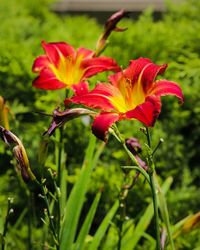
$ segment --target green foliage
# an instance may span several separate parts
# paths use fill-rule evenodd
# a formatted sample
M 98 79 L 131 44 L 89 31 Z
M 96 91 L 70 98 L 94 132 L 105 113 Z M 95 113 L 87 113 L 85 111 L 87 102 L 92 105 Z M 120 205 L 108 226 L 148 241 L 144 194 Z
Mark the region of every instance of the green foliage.
M 120 27 L 128 27 L 128 30 L 122 33 L 112 33 L 110 43 L 104 54 L 113 57 L 124 69 L 128 64 L 128 60 L 140 57 L 149 57 L 157 64 L 168 63 L 169 67 L 165 74 L 166 78 L 179 82 L 183 90 L 185 98 L 185 103 L 181 107 L 175 98 L 163 97 L 163 103 L 162 112 L 152 132 L 152 141 L 155 148 L 161 136 L 166 142 L 160 147 L 155 156 L 157 173 L 163 179 L 173 175 L 174 182 L 167 198 L 172 224 L 174 224 L 187 215 L 198 211 L 200 204 L 199 198 L 200 194 L 199 183 L 200 179 L 199 162 L 200 149 L 199 145 L 200 125 L 200 100 L 199 96 L 200 90 L 200 60 L 199 56 L 200 50 L 200 14 L 200 2 L 193 0 L 188 0 L 177 6 L 169 2 L 167 11 L 160 20 L 154 20 L 151 10 L 146 10 L 137 20 L 121 20 Z M 65 93 L 61 91 L 44 91 L 32 88 L 31 83 L 35 76 L 30 70 L 35 57 L 43 53 L 40 44 L 41 40 L 52 41 L 65 41 L 76 47 L 81 46 L 94 49 L 96 41 L 102 29 L 96 20 L 83 16 L 58 16 L 49 10 L 52 1 L 47 0 L 43 1 L 9 0 L 1 0 L 1 6 L 0 19 L 1 23 L 0 28 L 1 37 L 0 44 L 0 94 L 7 99 L 10 107 L 10 127 L 23 141 L 35 172 L 42 175 L 46 172 L 48 167 L 55 171 L 54 136 L 50 139 L 48 147 L 49 153 L 45 162 L 38 164 L 38 152 L 43 132 L 49 127 L 50 118 L 33 112 L 40 111 L 49 114 L 57 107 L 62 105 Z M 99 189 L 103 190 L 101 201 L 97 210 L 96 224 L 92 225 L 90 234 L 93 235 L 108 210 L 118 197 L 123 179 L 123 173 L 119 166 L 130 164 L 129 159 L 119 144 L 110 136 L 109 141 L 93 172 L 89 187 L 89 192 L 85 201 L 85 210 L 89 210 L 91 201 Z M 14 197 L 14 214 L 11 218 L 8 239 L 8 249 L 27 249 L 28 229 L 27 194 L 22 183 L 13 166 L 11 153 L 0 143 L 0 181 L 1 185 L 0 198 L 1 207 L 0 214 L 1 218 L 5 215 L 7 199 L 10 195 Z M 80 174 L 79 168 L 84 157 L 84 149 L 87 144 L 90 129 L 83 119 L 78 119 L 66 125 L 63 136 L 67 161 L 63 162 L 68 171 L 66 179 L 70 181 L 68 193 Z M 137 222 L 149 203 L 149 187 L 140 180 L 127 197 L 127 215 Z M 43 242 L 40 236 L 43 224 L 35 219 L 43 205 L 37 196 L 32 198 L 36 204 L 32 208 L 34 232 L 32 241 L 33 249 L 40 249 Z M 177 249 L 194 249 L 200 245 L 199 232 L 198 228 L 189 234 L 181 236 L 176 240 Z M 138 131 L 141 126 L 137 121 L 132 122 L 121 122 L 119 128 L 126 138 L 131 137 L 139 137 L 144 149 L 145 140 L 143 133 Z M 144 239 L 140 241 L 137 249 L 150 249 L 152 237 L 152 224 L 148 228 L 148 235 L 143 235 Z M 111 240 L 108 245 L 118 240 L 116 229 L 111 228 L 108 233 Z M 91 84 L 95 84 L 97 79 L 102 81 L 106 79 L 106 74 L 101 74 L 97 77 L 92 78 Z M 22 223 L 17 224 L 17 218 L 20 218 Z M 91 242 L 93 238 L 88 236 L 87 240 Z M 53 189 L 50 182 L 49 187 Z

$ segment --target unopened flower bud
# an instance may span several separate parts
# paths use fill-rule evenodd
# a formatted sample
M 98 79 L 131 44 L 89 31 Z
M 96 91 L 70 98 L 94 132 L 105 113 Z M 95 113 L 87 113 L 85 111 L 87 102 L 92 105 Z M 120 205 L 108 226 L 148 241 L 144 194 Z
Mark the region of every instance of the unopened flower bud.
M 83 108 L 79 108 L 67 109 L 63 111 L 60 111 L 58 108 L 53 111 L 52 120 L 51 124 L 49 128 L 44 134 L 48 134 L 50 136 L 53 134 L 56 129 L 62 126 L 67 122 L 80 116 L 84 115 L 88 115 L 92 116 L 96 114 L 95 112 L 88 109 Z
M 14 145 L 13 150 L 14 155 L 18 163 L 19 168 L 21 172 L 21 175 L 24 181 L 27 182 L 31 179 L 31 180 L 35 180 L 36 178 L 32 172 L 30 168 L 30 166 L 26 151 L 22 143 L 18 137 L 8 130 L 7 130 L 1 126 L 0 127 L 0 135 L 3 141 L 9 146 L 10 146 Z
M 120 10 L 112 15 L 106 22 L 104 27 L 104 31 L 102 35 L 100 37 L 97 42 L 96 49 L 95 57 L 96 56 L 97 56 L 105 49 L 107 42 L 107 40 L 112 31 L 114 31 L 121 32 L 126 30 L 128 28 L 120 28 L 116 26 L 119 21 L 124 17 L 126 17 L 128 16 L 128 12 L 124 11 L 125 10 Z

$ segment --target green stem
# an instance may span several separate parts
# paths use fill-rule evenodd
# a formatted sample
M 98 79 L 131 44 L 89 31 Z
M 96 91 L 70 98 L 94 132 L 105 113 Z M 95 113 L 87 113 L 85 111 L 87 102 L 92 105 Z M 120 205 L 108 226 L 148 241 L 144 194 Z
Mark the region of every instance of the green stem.
M 146 132 L 147 140 L 149 148 L 151 148 L 151 138 L 150 133 L 148 127 L 146 127 Z
M 114 128 L 111 132 L 116 138 L 119 142 L 121 142 L 125 150 L 133 162 L 133 163 L 137 165 L 132 167 L 134 169 L 136 169 L 142 173 L 145 177 L 149 183 L 151 187 L 153 199 L 154 213 L 155 227 L 156 231 L 157 245 L 157 250 L 161 250 L 160 232 L 159 229 L 159 223 L 158 204 L 157 199 L 156 188 L 153 174 L 154 172 L 154 165 L 152 161 L 152 166 L 149 166 L 150 168 L 149 174 L 143 170 L 134 156 L 128 149 L 126 146 L 125 142 L 121 136 L 116 126 L 112 127 Z M 150 134 L 148 128 L 146 128 L 146 134 L 149 148 L 151 148 L 151 139 Z M 153 160 L 152 157 L 152 155 L 150 155 L 151 161 Z
M 44 199 L 46 206 L 48 218 L 49 218 L 50 228 L 52 232 L 56 246 L 56 249 L 59 250 L 58 236 L 57 236 L 54 224 L 53 218 L 50 211 L 50 205 L 48 199 L 46 195 L 46 193 L 43 186 L 41 186 L 42 188 L 43 193 L 44 197 Z
M 3 233 L 2 238 L 2 250 L 6 249 L 5 248 L 5 240 L 7 232 L 9 219 L 10 214 L 11 210 L 12 199 L 10 198 L 8 198 L 8 201 L 7 212 L 5 220 Z
M 119 204 L 120 214 L 119 229 L 119 236 L 117 249 L 120 250 L 121 250 L 122 233 L 123 228 L 123 224 L 125 216 L 126 211 L 124 210 L 126 210 L 125 207 L 125 203 L 124 199 L 123 201 L 121 200 Z
M 156 183 L 158 190 L 158 195 L 159 205 L 162 217 L 167 229 L 167 233 L 169 238 L 169 242 L 171 246 L 171 250 L 175 250 L 175 248 L 172 235 L 170 221 L 169 217 L 169 213 L 167 204 L 164 193 L 163 192 L 159 185 L 157 180 L 156 179 Z
M 59 189 L 61 187 L 62 171 L 62 153 L 63 133 L 63 128 L 61 127 L 59 131 L 58 145 L 57 150 L 57 168 L 58 170 L 57 185 Z M 60 195 L 56 195 L 58 196 L 57 203 L 57 213 L 58 217 L 57 224 L 57 233 L 59 236 L 60 232 L 61 216 L 61 206 Z
M 28 207 L 29 205 L 28 214 L 28 219 L 27 217 L 28 221 L 28 249 L 32 250 L 30 249 L 32 249 L 32 236 L 31 238 L 32 234 L 32 227 L 31 229 L 32 223 L 32 200 L 31 193 L 29 193 L 28 198 Z
M 128 155 L 136 166 L 125 166 L 122 168 L 127 169 L 134 169 L 142 173 L 149 183 L 150 183 L 149 177 L 147 173 L 140 165 L 135 157 L 129 150 L 126 145 L 125 141 L 122 137 L 116 125 L 115 126 L 114 124 L 113 129 L 110 130 L 110 133 L 114 135 L 117 140 L 123 145 L 123 147 Z M 122 195 L 120 198 L 120 218 L 119 233 L 119 237 L 117 249 L 120 250 L 121 248 L 122 233 L 123 223 L 125 216 L 126 211 L 125 208 L 125 200 L 129 190 L 126 188 L 127 189 L 122 189 Z
M 157 195 L 155 182 L 154 177 L 155 168 L 153 160 L 152 154 L 152 152 L 150 156 L 149 154 L 150 162 L 151 166 L 148 167 L 150 167 L 149 172 L 150 183 L 152 194 L 153 199 L 154 215 L 154 221 L 156 233 L 157 246 L 157 250 L 161 250 L 161 241 L 160 236 L 159 219 L 158 206 Z M 151 138 L 150 133 L 148 128 L 146 128 L 146 133 L 148 145 L 151 150 Z
M 55 227 L 54 225 L 54 221 L 50 211 L 50 206 L 46 193 L 45 189 L 43 185 L 45 184 L 41 183 L 36 179 L 36 180 L 35 180 L 37 184 L 40 188 L 42 192 L 42 197 L 45 203 L 45 206 L 47 210 L 47 217 L 48 215 L 50 229 L 53 236 L 54 241 L 56 246 L 56 249 L 59 250 L 59 238 L 57 234 L 56 233 Z
M 136 158 L 134 156 L 128 149 L 126 145 L 125 141 L 122 137 L 116 125 L 113 125 L 113 129 L 111 130 L 110 131 L 111 134 L 115 136 L 115 137 L 123 146 L 123 147 L 131 159 L 135 165 L 137 165 L 140 169 L 141 167 L 138 162 Z
M 124 166 L 121 168 L 126 169 L 131 169 L 139 171 L 145 178 L 148 182 L 151 186 L 150 182 L 150 179 L 148 174 L 143 168 L 136 166 Z
M 62 150 L 62 145 L 63 131 L 62 126 L 59 131 L 58 145 L 57 150 L 57 166 L 58 170 L 57 177 L 58 175 L 57 180 L 57 185 L 60 186 L 61 180 L 62 171 L 61 170 L 61 166 Z
M 129 191 L 128 188 L 129 187 L 126 182 L 126 180 L 128 173 L 126 173 L 124 177 L 124 182 L 122 186 L 121 191 L 119 195 L 119 215 L 120 213 L 119 225 L 118 234 L 119 236 L 117 249 L 120 250 L 121 248 L 122 235 L 123 225 L 126 215 L 126 203 L 125 201 Z
M 159 222 L 158 205 L 157 196 L 155 182 L 154 178 L 154 174 L 152 173 L 149 175 L 150 179 L 151 187 L 153 199 L 154 213 L 154 220 L 156 232 L 157 246 L 157 250 L 161 250 L 160 232 L 159 227 Z

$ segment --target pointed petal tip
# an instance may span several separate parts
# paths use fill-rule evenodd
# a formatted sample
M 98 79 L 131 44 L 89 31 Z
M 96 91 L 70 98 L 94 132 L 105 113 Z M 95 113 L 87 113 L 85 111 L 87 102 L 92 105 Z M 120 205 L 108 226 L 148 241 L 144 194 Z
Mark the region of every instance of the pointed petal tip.
M 161 102 L 159 97 L 153 96 L 148 96 L 145 101 L 145 102 L 139 105 L 134 109 L 127 112 L 126 111 L 126 115 L 127 119 L 136 119 L 138 120 L 148 127 L 153 127 L 161 111 Z
M 154 86 L 151 91 L 150 94 L 151 94 L 155 95 L 159 97 L 161 96 L 172 95 L 176 96 L 179 100 L 179 103 L 182 104 L 183 104 L 184 100 L 184 96 L 181 87 L 175 82 L 174 82 L 166 80 L 159 80 L 155 82 Z
M 103 112 L 101 113 L 95 117 L 92 127 L 92 131 L 95 136 L 101 140 L 105 142 L 107 142 L 108 138 L 108 130 L 111 126 L 111 125 L 119 120 L 119 114 L 115 113 L 111 113 Z

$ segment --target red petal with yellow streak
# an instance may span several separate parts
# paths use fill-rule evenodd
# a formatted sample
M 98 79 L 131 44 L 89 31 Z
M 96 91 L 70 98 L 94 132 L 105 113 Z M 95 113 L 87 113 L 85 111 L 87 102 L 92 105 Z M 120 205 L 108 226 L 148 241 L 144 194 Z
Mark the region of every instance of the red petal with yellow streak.
M 114 95 L 114 87 L 112 86 L 113 85 L 100 83 L 101 84 L 96 85 L 95 89 L 94 89 L 91 91 L 82 95 L 78 95 L 74 96 L 71 98 L 71 102 L 84 105 L 91 108 L 95 108 L 100 109 L 104 111 L 109 111 L 115 109 L 113 105 L 110 102 L 109 97 Z M 81 87 L 81 85 L 79 85 L 75 88 L 77 88 Z M 76 91 L 77 91 L 79 92 L 80 91 L 76 89 Z
M 96 58 L 84 59 L 81 64 L 81 68 L 85 69 L 84 77 L 87 78 L 92 76 L 98 73 L 105 71 L 110 71 L 108 70 L 115 71 L 119 71 L 120 69 L 120 68 L 114 60 L 110 58 L 104 57 L 98 57 L 100 58 Z
M 149 64 L 153 62 L 150 59 L 146 58 L 138 58 L 140 59 L 132 60 L 131 59 L 130 64 L 127 69 L 124 70 L 124 76 L 131 80 L 133 82 L 131 83 L 135 83 L 138 80 L 139 76 L 144 68 Z
M 157 96 L 174 95 L 178 98 L 179 98 L 180 102 L 183 103 L 183 98 L 184 100 L 183 94 L 181 89 L 175 82 L 164 80 L 160 80 L 155 82 L 153 87 L 150 92 L 150 95 L 153 94 Z
M 119 120 L 119 114 L 115 113 L 110 113 L 102 112 L 104 113 L 100 113 L 95 119 L 92 126 L 92 131 L 95 136 L 100 139 L 104 141 L 107 141 L 106 135 L 107 135 L 109 127 L 114 123 Z
M 157 118 L 160 113 L 161 109 L 161 102 L 159 97 L 152 96 L 148 96 L 150 97 L 147 97 L 144 103 L 140 105 L 139 105 L 134 109 L 127 112 L 126 111 L 126 116 L 128 119 L 132 119 L 133 118 L 138 120 L 147 126 L 153 126 Z
M 33 86 L 37 88 L 40 88 L 48 90 L 52 90 L 64 88 L 66 87 L 66 85 L 58 80 L 51 70 L 47 68 L 44 68 L 40 73 L 40 74 L 33 82 Z
M 131 60 L 130 63 L 129 67 L 125 70 L 124 71 L 124 76 L 131 80 L 132 84 L 141 84 L 145 93 L 149 90 L 148 89 L 152 87 L 152 83 L 153 83 L 157 75 L 160 74 L 164 73 L 165 70 L 167 66 L 167 64 L 162 65 L 160 66 L 153 63 L 150 59 L 146 58 L 140 58 L 136 60 Z
M 75 51 L 73 47 L 68 44 L 64 42 L 48 43 L 47 43 L 44 41 L 42 41 L 42 46 L 50 62 L 57 66 L 60 60 L 61 55 L 62 56 L 66 57 L 71 56 L 73 57 L 75 53 Z
M 141 73 L 140 78 L 141 83 L 143 87 L 144 92 L 147 93 L 148 91 L 152 86 L 155 79 L 159 74 L 163 74 L 166 68 L 167 68 L 167 64 L 166 64 L 159 66 L 153 63 L 151 63 L 147 65 L 146 66 Z

